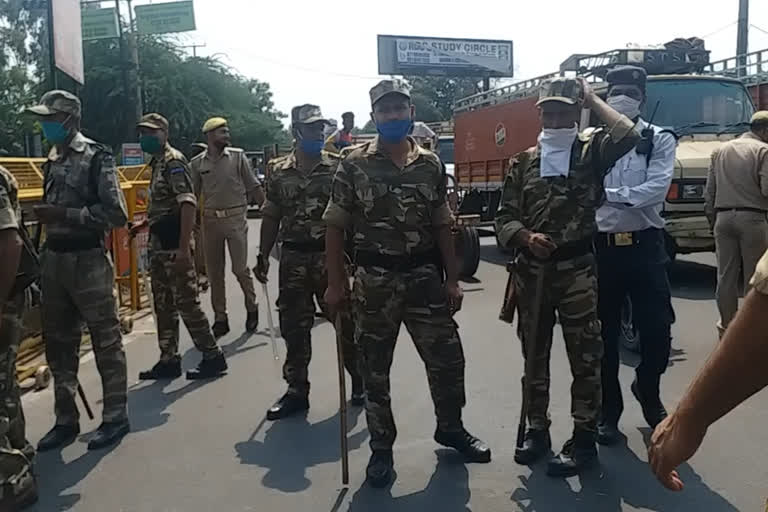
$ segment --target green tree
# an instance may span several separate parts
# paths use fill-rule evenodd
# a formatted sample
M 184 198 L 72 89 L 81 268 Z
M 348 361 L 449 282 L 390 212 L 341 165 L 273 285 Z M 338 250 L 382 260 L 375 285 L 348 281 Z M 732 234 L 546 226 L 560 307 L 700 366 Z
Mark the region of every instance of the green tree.
M 453 106 L 457 100 L 476 93 L 481 92 L 478 79 L 469 77 L 406 76 L 405 80 L 412 86 L 412 99 L 416 109 L 416 118 L 421 121 L 428 122 L 450 120 L 453 116 Z

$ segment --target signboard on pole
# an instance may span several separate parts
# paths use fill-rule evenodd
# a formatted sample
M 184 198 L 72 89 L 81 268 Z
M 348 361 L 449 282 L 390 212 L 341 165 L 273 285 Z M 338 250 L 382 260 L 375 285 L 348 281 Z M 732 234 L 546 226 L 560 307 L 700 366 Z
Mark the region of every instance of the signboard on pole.
M 127 166 L 144 165 L 144 154 L 139 143 L 124 143 L 122 146 L 122 165 Z
M 487 77 L 513 77 L 513 41 L 442 38 L 378 35 L 379 74 L 388 75 L 441 75 Z
M 189 0 L 172 2 L 155 4 L 148 4 L 135 7 L 137 27 L 139 34 L 158 34 L 191 31 L 196 30 L 193 1 Z
M 51 9 L 53 29 L 54 63 L 56 67 L 80 84 L 84 84 L 84 67 L 82 45 L 82 40 L 80 0 L 51 0 Z
M 115 38 L 119 38 L 118 17 L 115 7 L 101 9 L 87 8 L 83 9 L 81 18 L 82 30 L 82 37 L 83 41 Z

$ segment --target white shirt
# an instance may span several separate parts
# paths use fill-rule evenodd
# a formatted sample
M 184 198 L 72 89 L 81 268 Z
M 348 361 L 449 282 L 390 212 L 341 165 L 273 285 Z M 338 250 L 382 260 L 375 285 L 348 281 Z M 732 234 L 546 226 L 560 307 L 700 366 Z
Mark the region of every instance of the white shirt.
M 655 132 L 650 162 L 647 161 L 647 155 L 638 154 L 634 148 L 620 159 L 616 163 L 604 179 L 606 202 L 597 210 L 596 219 L 599 232 L 611 233 L 641 231 L 650 228 L 664 228 L 665 222 L 661 215 L 664 201 L 673 177 L 676 154 L 677 140 L 671 133 L 658 133 L 662 129 L 653 125 Z M 636 129 L 641 130 L 649 125 L 640 118 Z

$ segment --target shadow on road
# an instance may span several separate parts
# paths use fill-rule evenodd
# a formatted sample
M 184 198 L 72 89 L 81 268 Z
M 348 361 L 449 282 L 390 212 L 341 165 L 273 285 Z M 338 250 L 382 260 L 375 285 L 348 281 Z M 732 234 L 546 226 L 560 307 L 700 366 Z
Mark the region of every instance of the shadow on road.
M 391 511 L 406 512 L 421 512 L 433 510 L 443 512 L 469 512 L 469 504 L 471 493 L 469 486 L 469 473 L 461 456 L 452 450 L 436 450 L 437 458 L 437 463 L 433 474 L 424 490 L 394 498 L 391 493 L 391 487 L 384 489 L 375 489 L 365 484 L 355 493 L 349 505 L 348 512 L 387 512 Z M 395 468 L 398 460 L 395 459 Z
M 622 512 L 624 504 L 636 509 L 651 510 L 658 512 L 693 511 L 739 512 L 737 508 L 719 494 L 707 486 L 689 464 L 685 464 L 678 469 L 686 489 L 678 494 L 668 491 L 658 483 L 647 464 L 628 448 L 625 442 L 610 448 L 600 448 L 601 467 L 576 479 L 556 479 L 546 476 L 546 463 L 537 464 L 529 477 L 519 476 L 521 485 L 512 492 L 511 500 L 524 512 L 548 512 L 562 510 L 573 512 Z M 639 429 L 646 441 L 650 433 L 648 428 Z
M 311 482 L 306 476 L 306 469 L 321 464 L 334 462 L 340 459 L 339 442 L 339 415 L 335 415 L 311 425 L 304 416 L 288 418 L 272 423 L 266 433 L 263 442 L 255 439 L 264 422 L 260 423 L 256 430 L 249 440 L 235 444 L 235 449 L 241 464 L 255 465 L 268 469 L 261 482 L 265 487 L 291 493 L 304 491 L 311 486 Z M 348 440 L 349 451 L 360 448 L 368 436 L 368 430 L 363 430 L 350 436 Z M 350 408 L 348 412 L 347 432 L 351 431 L 357 424 L 359 416 L 363 413 L 363 408 Z
M 35 473 L 44 476 L 37 479 L 38 492 L 40 499 L 37 505 L 28 510 L 40 512 L 76 510 L 76 506 L 82 496 L 78 493 L 63 494 L 69 489 L 75 486 L 88 476 L 106 455 L 118 447 L 120 443 L 103 450 L 93 451 L 87 451 L 78 458 L 68 462 L 64 462 L 61 450 L 40 453 L 36 456 Z
M 695 262 L 685 261 L 678 261 L 670 267 L 669 276 L 672 287 L 672 297 L 690 300 L 713 300 L 715 297 L 715 293 L 717 278 L 717 272 L 715 267 Z

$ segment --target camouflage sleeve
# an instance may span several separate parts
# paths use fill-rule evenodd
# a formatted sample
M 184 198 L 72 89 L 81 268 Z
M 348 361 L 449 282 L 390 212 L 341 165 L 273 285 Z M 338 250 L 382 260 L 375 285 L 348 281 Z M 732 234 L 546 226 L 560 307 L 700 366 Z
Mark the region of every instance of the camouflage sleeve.
M 446 169 L 444 164 L 440 160 L 439 172 L 437 175 L 437 182 L 436 186 L 437 196 L 430 206 L 432 209 L 432 224 L 435 228 L 453 224 L 453 217 L 447 201 L 447 196 Z
M 585 162 L 602 176 L 610 170 L 617 161 L 637 145 L 641 137 L 633 122 L 625 116 L 621 116 L 620 120 L 608 130 L 602 129 L 595 131 L 589 143 L 585 148 L 586 154 Z
M 121 188 L 113 155 L 106 151 L 93 156 L 98 161 L 93 164 L 100 166 L 97 176 L 98 180 L 97 189 L 99 202 L 79 209 L 68 209 L 67 218 L 75 224 L 80 224 L 101 231 L 106 231 L 112 228 L 124 226 L 128 220 L 127 208 L 125 198 Z
M 0 230 L 13 229 L 19 229 L 19 221 L 11 199 L 11 192 L 8 185 L 3 178 L 0 174 Z
M 757 264 L 755 272 L 750 281 L 750 285 L 758 292 L 764 295 L 768 295 L 768 252 L 767 250 Z
M 498 238 L 503 247 L 510 247 L 514 245 L 516 235 L 525 227 L 522 221 L 522 192 L 523 182 L 521 164 L 528 157 L 526 153 L 522 153 L 510 159 L 508 172 L 503 184 L 502 193 L 495 221 L 495 229 Z
M 180 205 L 184 203 L 189 203 L 197 208 L 197 203 L 195 195 L 195 191 L 188 163 L 181 160 L 174 159 L 167 162 L 166 167 L 166 171 L 168 174 L 168 182 L 177 201 Z
M 281 205 L 280 189 L 276 181 L 276 173 L 273 165 L 268 164 L 268 169 L 266 181 L 266 199 L 261 208 L 262 215 L 278 221 L 283 217 Z
M 336 227 L 343 230 L 349 228 L 352 223 L 352 214 L 354 210 L 355 202 L 355 197 L 354 178 L 352 164 L 346 160 L 340 162 L 334 177 L 332 186 L 331 195 L 328 205 L 324 213 L 323 218 L 329 226 Z

